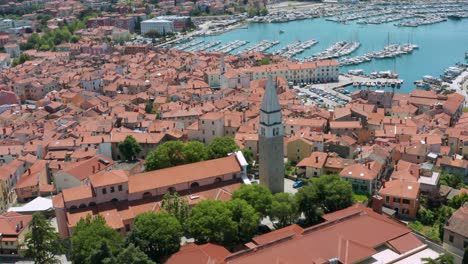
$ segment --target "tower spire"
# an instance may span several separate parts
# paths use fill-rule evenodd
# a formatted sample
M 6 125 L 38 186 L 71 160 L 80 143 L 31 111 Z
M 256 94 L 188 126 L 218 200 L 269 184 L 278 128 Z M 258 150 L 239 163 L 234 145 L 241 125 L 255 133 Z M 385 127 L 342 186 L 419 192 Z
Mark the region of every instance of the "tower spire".
M 269 75 L 267 81 L 265 92 L 263 97 L 260 112 L 259 131 L 259 160 L 260 184 L 261 184 L 267 187 L 274 193 L 283 192 L 284 188 L 284 156 L 283 152 L 284 144 L 283 140 L 284 130 L 282 120 L 281 108 L 276 91 L 276 85 L 271 75 Z

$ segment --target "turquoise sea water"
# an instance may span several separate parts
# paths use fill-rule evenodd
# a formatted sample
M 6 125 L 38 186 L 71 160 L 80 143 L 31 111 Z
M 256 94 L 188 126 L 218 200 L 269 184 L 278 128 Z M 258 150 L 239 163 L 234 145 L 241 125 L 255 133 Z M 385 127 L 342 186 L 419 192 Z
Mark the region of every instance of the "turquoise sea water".
M 222 45 L 235 40 L 248 40 L 248 44 L 232 52 L 236 53 L 263 40 L 277 40 L 281 43 L 266 51 L 274 51 L 298 40 L 316 39 L 320 43 L 298 55 L 298 59 L 321 51 L 338 41 L 361 41 L 361 47 L 349 56 L 361 55 L 374 50 L 380 50 L 388 43 L 405 43 L 410 42 L 420 47 L 411 54 L 401 56 L 394 59 L 375 60 L 358 65 L 340 67 L 342 72 L 346 73 L 350 69 L 362 69 L 367 73 L 384 70 L 396 70 L 399 74 L 401 79 L 405 80 L 400 92 L 408 93 L 415 88 L 413 82 L 420 79 L 425 75 L 439 76 L 446 68 L 464 60 L 464 55 L 468 50 L 468 19 L 460 20 L 450 20 L 441 23 L 413 28 L 393 26 L 395 22 L 376 25 L 363 25 L 352 22 L 346 25 L 333 22 L 320 18 L 281 23 L 255 23 L 249 24 L 247 29 L 239 29 L 216 36 L 200 37 L 206 41 L 215 40 L 221 41 Z M 281 29 L 284 33 L 280 34 Z

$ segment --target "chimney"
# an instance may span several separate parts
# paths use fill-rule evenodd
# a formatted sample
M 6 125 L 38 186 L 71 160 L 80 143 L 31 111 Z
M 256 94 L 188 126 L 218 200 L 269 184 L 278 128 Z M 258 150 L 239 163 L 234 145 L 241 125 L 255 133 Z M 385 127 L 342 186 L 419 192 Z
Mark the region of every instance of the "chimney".
M 86 147 L 85 150 L 86 153 L 88 151 L 88 147 Z
M 318 163 L 319 161 L 319 157 L 317 155 L 315 158 L 315 163 Z
M 76 139 L 73 139 L 73 146 L 76 146 Z
M 92 170 L 93 175 L 96 171 L 96 168 L 93 164 L 92 169 Z
M 58 169 L 61 170 L 61 164 L 58 164 Z
M 98 163 L 98 171 L 102 170 L 101 169 L 101 163 Z
M 371 163 L 367 163 L 367 166 L 370 171 L 371 168 Z
M 3 133 L 5 136 L 6 132 L 6 128 L 3 128 Z
M 228 119 L 228 127 L 231 127 L 231 121 L 232 120 Z
M 101 143 L 104 143 L 104 138 L 102 136 L 101 140 Z
M 383 198 L 379 195 L 375 195 L 373 196 L 372 207 L 373 211 L 379 214 L 383 213 L 382 212 L 383 202 Z
M 31 175 L 31 169 L 29 167 L 28 171 L 28 175 Z
M 19 224 L 21 226 L 19 226 L 21 230 L 23 227 L 23 220 L 21 220 Z
M 427 135 L 424 140 L 425 144 L 427 144 Z
M 81 137 L 81 142 L 85 141 L 84 140 L 84 137 Z

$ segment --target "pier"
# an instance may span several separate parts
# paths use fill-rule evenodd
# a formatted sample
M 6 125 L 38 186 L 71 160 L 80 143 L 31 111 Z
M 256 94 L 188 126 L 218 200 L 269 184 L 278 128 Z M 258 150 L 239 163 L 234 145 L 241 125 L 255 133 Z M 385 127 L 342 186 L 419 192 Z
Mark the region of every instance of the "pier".
M 316 40 L 312 39 L 303 42 L 299 41 L 294 42 L 273 53 L 275 55 L 279 55 L 286 58 L 291 58 L 300 53 L 301 53 L 307 49 L 317 44 L 319 42 Z
M 335 43 L 331 46 L 322 52 L 313 55 L 309 57 L 304 58 L 305 61 L 311 61 L 328 59 L 337 58 L 339 57 L 348 55 L 355 51 L 359 48 L 361 44 L 358 42 L 351 42 L 341 41 Z
M 247 41 L 236 40 L 234 41 L 229 43 L 213 50 L 213 51 L 217 52 L 228 53 L 238 48 L 247 44 L 249 42 Z

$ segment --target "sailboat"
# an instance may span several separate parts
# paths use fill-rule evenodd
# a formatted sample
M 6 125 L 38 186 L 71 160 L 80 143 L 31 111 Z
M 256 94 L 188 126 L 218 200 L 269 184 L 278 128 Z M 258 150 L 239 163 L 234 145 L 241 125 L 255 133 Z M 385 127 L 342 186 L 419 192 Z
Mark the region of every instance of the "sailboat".
M 284 32 L 284 31 L 280 29 L 279 32 L 279 34 L 283 34 Z

